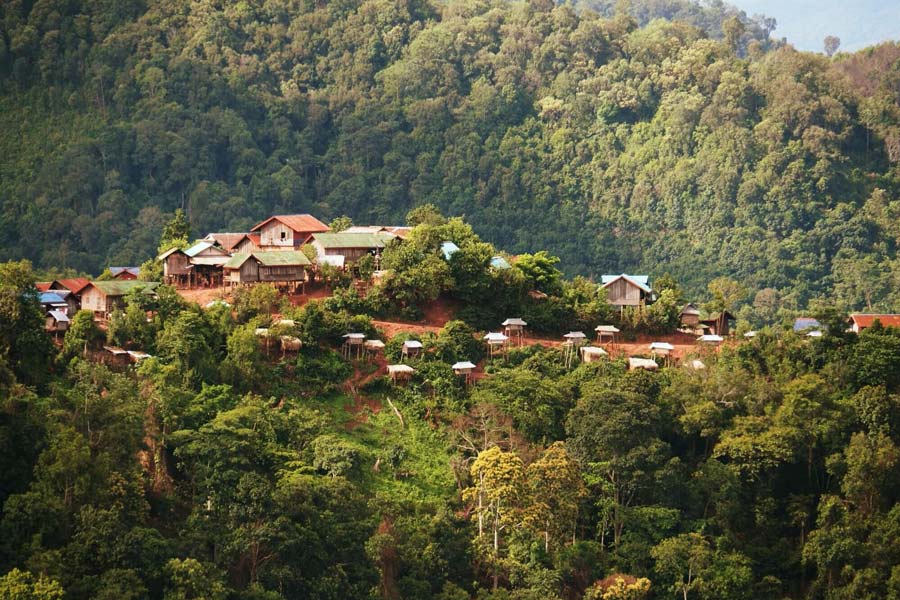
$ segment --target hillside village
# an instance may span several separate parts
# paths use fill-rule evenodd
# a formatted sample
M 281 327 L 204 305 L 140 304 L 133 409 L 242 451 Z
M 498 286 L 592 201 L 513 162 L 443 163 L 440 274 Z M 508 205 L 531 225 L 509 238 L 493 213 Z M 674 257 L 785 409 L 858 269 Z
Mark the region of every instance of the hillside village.
M 160 285 L 170 286 L 189 299 L 199 290 L 208 290 L 216 295 L 206 306 L 229 305 L 237 292 L 259 286 L 273 289 L 278 296 L 301 303 L 308 301 L 307 286 L 316 287 L 319 299 L 331 295 L 328 283 L 337 275 L 363 296 L 369 287 L 391 277 L 390 271 L 381 268 L 384 249 L 403 245 L 414 228 L 409 226 L 346 226 L 337 231 L 310 214 L 272 215 L 244 233 L 209 233 L 190 244 L 174 245 L 155 258 L 161 269 L 160 281 L 144 281 L 140 267 L 108 267 L 108 279 L 67 278 L 37 283 L 41 304 L 45 312 L 47 332 L 63 335 L 77 311 L 85 309 L 102 328 L 126 307 L 126 300 L 132 293 L 154 298 Z M 736 318 L 727 308 L 712 313 L 701 310 L 699 303 L 685 302 L 666 330 L 647 331 L 637 320 L 628 325 L 626 313 L 639 316 L 659 299 L 648 275 L 603 274 L 595 288 L 609 308 L 606 319 L 582 330 L 573 329 L 557 338 L 544 328 L 542 336 L 526 333 L 529 324 L 517 314 L 489 327 L 482 339 L 489 358 L 505 354 L 510 347 L 533 343 L 560 347 L 567 367 L 574 361 L 591 362 L 615 356 L 625 359 L 629 369 L 654 369 L 682 362 L 690 368 L 704 368 L 697 356 L 705 350 L 715 349 L 729 340 L 736 341 Z M 355 332 L 346 332 L 341 350 L 347 358 L 377 355 L 384 347 L 384 341 Z M 390 318 L 379 322 L 385 332 L 400 335 L 436 332 L 453 316 L 448 315 L 426 326 Z M 878 320 L 884 326 L 900 326 L 900 315 L 851 314 L 848 329 L 857 333 Z M 102 358 L 112 363 L 136 362 L 150 356 L 140 348 L 126 349 L 106 344 Z M 281 319 L 275 311 L 273 324 L 284 326 L 276 344 L 285 352 L 298 350 L 300 343 L 290 319 Z M 823 327 L 816 319 L 797 317 L 792 328 L 795 333 L 820 338 Z M 518 257 L 493 254 L 486 267 L 493 272 L 513 269 Z M 436 244 L 439 256 L 449 264 L 461 249 L 453 240 L 441 240 Z M 386 365 L 386 371 L 393 381 L 408 379 L 413 371 L 409 366 Z M 455 373 L 469 380 L 477 366 L 467 360 L 452 365 Z M 415 358 L 423 348 L 417 339 L 403 344 L 401 358 Z M 530 302 L 540 304 L 549 296 L 536 287 L 527 291 Z M 266 348 L 270 347 L 269 328 L 261 327 L 256 330 Z M 741 331 L 742 339 L 753 339 L 757 331 Z

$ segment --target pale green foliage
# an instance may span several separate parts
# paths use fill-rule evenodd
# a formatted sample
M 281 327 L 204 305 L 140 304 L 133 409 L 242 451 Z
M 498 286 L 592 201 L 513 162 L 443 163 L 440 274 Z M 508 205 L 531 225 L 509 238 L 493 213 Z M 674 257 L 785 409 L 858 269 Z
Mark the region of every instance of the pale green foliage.
M 64 596 L 64 590 L 57 581 L 42 576 L 36 577 L 30 572 L 13 569 L 0 579 L 0 600 L 62 600 Z

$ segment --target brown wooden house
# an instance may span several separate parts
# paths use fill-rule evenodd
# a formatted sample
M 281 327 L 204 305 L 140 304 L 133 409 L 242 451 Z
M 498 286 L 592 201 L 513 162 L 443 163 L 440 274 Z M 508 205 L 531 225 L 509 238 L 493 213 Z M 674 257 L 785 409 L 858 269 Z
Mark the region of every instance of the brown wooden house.
M 654 299 L 652 290 L 648 284 L 648 276 L 634 276 L 623 274 L 619 275 L 603 275 L 601 281 L 601 287 L 606 289 L 608 302 L 612 305 L 622 308 L 626 306 L 641 306 L 651 303 Z
M 157 260 L 163 262 L 163 280 L 166 284 L 173 285 L 177 287 L 185 287 L 189 285 L 192 272 L 190 258 L 185 252 L 178 248 L 172 248 L 159 256 Z
M 200 241 L 183 252 L 190 258 L 190 268 L 189 286 L 214 287 L 221 286 L 223 282 L 223 266 L 230 258 L 230 254 L 212 242 Z
M 259 282 L 259 261 L 248 253 L 237 253 L 232 256 L 223 266 L 224 281 L 226 285 L 233 286 L 250 284 Z
M 308 241 L 313 234 L 331 231 L 329 227 L 314 217 L 308 214 L 282 215 L 273 216 L 253 227 L 250 233 L 256 233 L 260 234 L 259 248 L 264 251 L 277 250 L 296 250 Z
M 705 333 L 721 336 L 723 337 L 728 336 L 731 329 L 736 321 L 735 317 L 728 311 L 711 314 L 708 319 L 701 319 L 699 323 Z
M 136 290 L 141 290 L 142 293 L 153 294 L 155 289 L 159 284 L 155 282 L 147 282 L 134 280 L 114 281 L 95 281 L 88 284 L 83 291 L 81 297 L 82 309 L 94 311 L 95 319 L 106 320 L 113 311 L 124 308 L 126 296 Z
M 384 233 L 368 233 L 364 232 L 354 233 L 341 232 L 339 233 L 317 233 L 312 236 L 311 244 L 316 250 L 318 257 L 331 256 L 344 256 L 344 266 L 352 265 L 365 255 L 379 256 L 386 245 L 395 239 L 395 235 Z
M 231 257 L 223 266 L 225 281 L 230 286 L 260 283 L 270 283 L 289 288 L 295 290 L 307 280 L 307 271 L 311 264 L 306 255 L 298 251 L 274 251 L 268 252 L 258 251 L 250 254 L 237 254 Z

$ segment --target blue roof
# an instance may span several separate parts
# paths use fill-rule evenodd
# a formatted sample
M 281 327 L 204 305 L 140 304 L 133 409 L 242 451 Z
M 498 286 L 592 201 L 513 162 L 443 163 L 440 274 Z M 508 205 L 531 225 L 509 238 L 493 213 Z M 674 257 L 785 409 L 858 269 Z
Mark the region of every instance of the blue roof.
M 456 244 L 451 241 L 446 241 L 441 244 L 441 251 L 443 254 L 445 259 L 448 260 L 450 259 L 452 255 L 459 251 L 460 249 Z
M 816 319 L 812 318 L 797 318 L 794 322 L 793 327 L 793 331 L 798 332 L 803 331 L 809 329 L 818 329 L 822 327 L 822 325 Z
M 493 256 L 490 262 L 490 266 L 499 269 L 507 269 L 511 268 L 510 264 L 504 257 L 500 256 Z
M 210 242 L 200 241 L 195 244 L 183 252 L 188 256 L 192 258 L 201 252 L 214 246 L 215 244 Z
M 66 304 L 66 301 L 59 295 L 55 293 L 51 292 L 44 292 L 40 294 L 40 300 L 41 304 Z

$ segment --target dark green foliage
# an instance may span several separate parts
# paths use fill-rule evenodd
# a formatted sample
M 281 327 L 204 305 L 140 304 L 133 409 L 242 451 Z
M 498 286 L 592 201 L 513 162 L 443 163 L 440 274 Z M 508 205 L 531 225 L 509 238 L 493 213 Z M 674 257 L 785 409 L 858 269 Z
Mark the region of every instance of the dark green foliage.
M 189 232 L 242 231 L 272 212 L 313 212 L 328 220 L 346 214 L 356 223 L 402 223 L 447 226 L 440 214 L 465 215 L 484 239 L 519 256 L 548 250 L 567 273 L 591 276 L 622 272 L 672 273 L 692 297 L 700 295 L 711 278 L 726 275 L 755 289 L 775 288 L 798 306 L 832 291 L 846 308 L 893 306 L 897 296 L 879 275 L 896 273 L 896 138 L 900 120 L 890 47 L 834 62 L 767 41 L 774 21 L 747 17 L 731 6 L 674 0 L 630 2 L 633 20 L 607 0 L 582 3 L 599 11 L 576 12 L 572 4 L 527 6 L 357 0 L 333 6 L 268 0 L 255 7 L 198 3 L 186 9 L 156 0 L 113 10 L 104 4 L 10 5 L 4 16 L 0 63 L 0 162 L 4 216 L 0 230 L 0 254 L 95 273 L 110 264 L 141 264 Z M 419 268 L 387 285 L 411 316 L 421 302 L 448 290 L 446 266 L 466 299 L 490 297 L 490 281 L 471 269 L 487 258 L 484 246 L 468 246 L 448 235 L 465 252 L 448 265 L 420 248 L 395 260 Z

